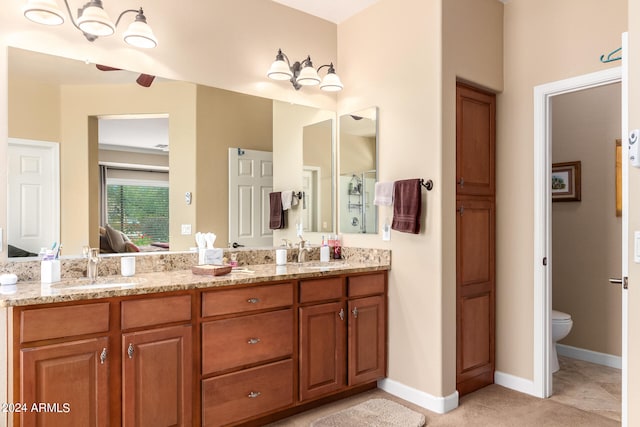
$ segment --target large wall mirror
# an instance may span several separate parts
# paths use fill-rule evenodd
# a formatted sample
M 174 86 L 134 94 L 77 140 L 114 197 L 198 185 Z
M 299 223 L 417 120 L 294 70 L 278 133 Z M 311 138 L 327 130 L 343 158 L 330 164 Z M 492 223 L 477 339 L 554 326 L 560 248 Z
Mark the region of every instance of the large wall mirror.
M 228 151 L 233 147 L 273 153 L 274 165 L 284 165 L 289 178 L 292 170 L 299 171 L 295 181 L 302 183 L 303 157 L 291 160 L 290 153 L 302 151 L 303 128 L 307 125 L 294 117 L 296 108 L 316 112 L 318 117 L 335 118 L 334 112 L 289 104 L 286 114 L 275 114 L 279 101 L 186 82 L 173 81 L 156 77 L 147 88 L 135 82 L 141 74 L 78 61 L 10 47 L 8 51 L 9 65 L 9 136 L 11 141 L 30 141 L 40 149 L 42 145 L 55 147 L 54 156 L 59 154 L 59 209 L 40 197 L 44 190 L 24 185 L 7 202 L 8 213 L 14 210 L 26 221 L 8 219 L 8 244 L 27 253 L 35 253 L 56 241 L 63 243 L 63 255 L 80 255 L 84 245 L 100 246 L 99 228 L 108 223 L 145 251 L 165 250 L 183 251 L 195 246 L 193 234 L 197 231 L 211 231 L 217 234 L 216 247 L 226 247 L 229 242 L 228 232 L 230 224 L 229 206 Z M 40 238 L 41 228 L 49 226 L 35 216 L 33 206 L 24 205 L 29 200 L 40 205 L 41 217 L 59 225 L 59 229 Z M 317 187 L 318 207 L 333 206 L 333 195 L 325 189 L 321 177 Z M 315 223 L 333 230 L 333 213 L 331 207 L 328 212 L 320 211 L 312 217 Z M 23 156 L 24 167 L 36 170 L 40 160 L 28 160 L 34 156 Z M 322 154 L 331 160 L 333 133 L 322 146 L 329 151 Z M 274 142 L 282 133 L 299 134 L 300 138 Z M 289 183 L 278 178 L 279 170 L 274 168 L 274 189 Z M 144 225 L 135 215 L 143 215 L 152 220 Z M 26 191 L 30 199 L 20 198 L 20 191 Z M 269 231 L 266 225 L 255 232 Z M 280 243 L 275 232 L 273 244 Z M 16 240 L 18 233 L 27 239 Z
M 376 106 L 352 113 L 340 116 L 339 146 L 340 168 L 338 189 L 340 204 L 340 233 L 362 233 L 373 234 L 377 233 L 377 207 L 373 204 L 374 192 L 374 187 L 377 180 L 377 150 L 378 110 Z

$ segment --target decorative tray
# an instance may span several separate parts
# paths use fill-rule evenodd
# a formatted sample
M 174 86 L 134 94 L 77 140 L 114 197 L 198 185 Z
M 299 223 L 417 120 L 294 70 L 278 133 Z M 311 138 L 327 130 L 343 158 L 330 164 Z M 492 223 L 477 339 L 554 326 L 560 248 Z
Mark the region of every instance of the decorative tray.
M 230 273 L 232 269 L 232 265 L 199 265 L 195 266 L 192 266 L 192 273 L 202 275 L 211 275 L 215 276 L 224 275 Z

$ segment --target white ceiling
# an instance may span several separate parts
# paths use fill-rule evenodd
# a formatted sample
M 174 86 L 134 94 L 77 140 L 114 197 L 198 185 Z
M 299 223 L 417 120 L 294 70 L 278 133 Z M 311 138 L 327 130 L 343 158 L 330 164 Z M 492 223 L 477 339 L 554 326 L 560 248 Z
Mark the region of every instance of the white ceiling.
M 342 22 L 373 4 L 379 0 L 273 0 L 273 1 L 321 18 L 337 24 Z

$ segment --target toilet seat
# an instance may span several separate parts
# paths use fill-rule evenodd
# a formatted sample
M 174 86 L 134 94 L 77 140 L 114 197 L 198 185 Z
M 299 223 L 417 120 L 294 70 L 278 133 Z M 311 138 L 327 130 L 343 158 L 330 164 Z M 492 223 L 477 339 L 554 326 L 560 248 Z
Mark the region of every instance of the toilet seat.
M 571 321 L 571 315 L 570 315 L 566 313 L 555 310 L 552 310 L 552 321 L 556 323 L 561 323 L 569 321 Z

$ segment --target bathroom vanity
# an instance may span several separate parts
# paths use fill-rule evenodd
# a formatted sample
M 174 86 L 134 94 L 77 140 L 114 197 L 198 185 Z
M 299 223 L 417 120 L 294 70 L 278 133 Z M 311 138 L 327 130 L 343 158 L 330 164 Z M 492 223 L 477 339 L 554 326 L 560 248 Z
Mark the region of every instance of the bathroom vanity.
M 44 421 L 57 425 L 138 426 L 177 425 L 185 426 L 258 425 L 376 386 L 376 381 L 386 376 L 386 304 L 388 263 L 337 262 L 323 267 L 318 264 L 277 266 L 270 264 L 245 266 L 244 271 L 216 277 L 194 275 L 188 270 L 140 274 L 129 280 L 116 276 L 103 277 L 95 286 L 77 278 L 42 288 L 40 283 L 21 283 L 18 293 L 0 298 L 7 321 L 9 377 L 9 401 L 23 406 L 14 406 L 8 424 L 30 427 Z

